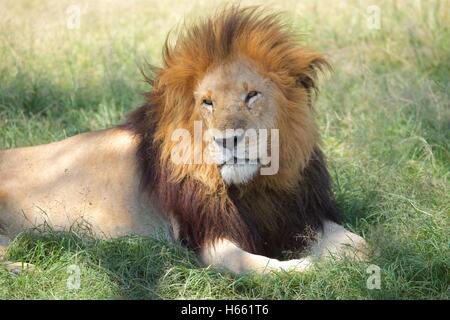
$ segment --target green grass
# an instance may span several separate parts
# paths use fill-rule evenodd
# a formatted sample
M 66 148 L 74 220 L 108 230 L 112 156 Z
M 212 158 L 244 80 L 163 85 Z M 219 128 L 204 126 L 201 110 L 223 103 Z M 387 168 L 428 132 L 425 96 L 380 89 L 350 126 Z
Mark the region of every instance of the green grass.
M 339 205 L 346 216 L 346 226 L 365 237 L 377 251 L 370 263 L 381 267 L 381 290 L 369 290 L 366 285 L 368 263 L 346 262 L 321 264 L 307 274 L 281 273 L 264 276 L 251 275 L 236 277 L 200 267 L 193 255 L 179 246 L 143 237 L 128 237 L 106 241 L 93 239 L 83 229 L 62 235 L 47 229 L 39 235 L 26 233 L 16 239 L 8 253 L 9 259 L 32 262 L 38 270 L 17 276 L 0 269 L 0 298 L 63 299 L 147 298 L 316 299 L 448 299 L 450 278 L 449 234 L 450 192 L 449 184 L 450 134 L 449 76 L 450 72 L 450 10 L 448 1 L 378 2 L 381 9 L 381 30 L 367 29 L 366 10 L 372 1 L 275 1 L 272 8 L 286 9 L 295 29 L 304 32 L 304 43 L 327 53 L 336 70 L 324 80 L 317 104 L 317 115 Z M 139 71 L 145 60 L 158 64 L 165 34 L 186 15 L 192 19 L 212 10 L 221 2 L 129 1 L 125 3 L 105 1 L 25 1 L 5 0 L 0 5 L 0 149 L 50 142 L 82 132 L 108 127 L 121 122 L 125 114 L 143 103 L 141 93 L 148 90 Z M 80 5 L 82 12 L 80 29 L 66 29 L 67 8 L 72 4 Z M 75 264 L 81 269 L 81 285 L 79 290 L 67 290 L 68 267 Z

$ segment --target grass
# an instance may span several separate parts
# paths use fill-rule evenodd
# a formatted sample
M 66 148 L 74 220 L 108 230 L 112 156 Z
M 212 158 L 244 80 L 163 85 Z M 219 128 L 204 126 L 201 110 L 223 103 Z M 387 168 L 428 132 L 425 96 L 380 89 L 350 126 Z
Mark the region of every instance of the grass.
M 450 136 L 449 78 L 450 72 L 450 34 L 449 3 L 445 1 L 377 2 L 381 10 L 381 29 L 367 28 L 367 8 L 372 1 L 275 1 L 271 7 L 286 10 L 294 28 L 304 33 L 304 43 L 327 53 L 336 71 L 324 81 L 317 105 L 317 113 L 338 203 L 346 217 L 346 227 L 364 236 L 377 251 L 370 262 L 381 268 L 381 289 L 369 290 L 366 285 L 368 263 L 346 262 L 321 264 L 307 274 L 281 273 L 264 276 L 251 275 L 236 277 L 200 267 L 192 254 L 177 245 L 142 237 L 128 237 L 110 240 L 96 240 L 82 229 L 64 234 L 56 233 L 46 228 L 39 234 L 25 233 L 17 238 L 8 252 L 9 259 L 31 262 L 37 266 L 36 272 L 15 276 L 0 268 L 0 299 L 94 299 L 117 298 L 134 299 L 215 298 L 250 299 L 448 299 L 450 278 L 449 232 L 450 194 L 449 182 Z M 108 127 L 121 122 L 124 114 L 143 103 L 141 93 L 148 90 L 139 71 L 145 59 L 158 65 L 165 34 L 187 14 L 190 20 L 214 9 L 221 1 L 129 1 L 122 5 L 119 1 L 45 1 L 5 0 L 0 3 L 2 18 L 0 22 L 0 149 L 51 142 L 82 132 Z M 79 290 L 67 290 L 71 265 L 78 265 L 81 273 L 81 285 Z M 81 9 L 80 29 L 70 29 L 65 26 L 75 4 Z

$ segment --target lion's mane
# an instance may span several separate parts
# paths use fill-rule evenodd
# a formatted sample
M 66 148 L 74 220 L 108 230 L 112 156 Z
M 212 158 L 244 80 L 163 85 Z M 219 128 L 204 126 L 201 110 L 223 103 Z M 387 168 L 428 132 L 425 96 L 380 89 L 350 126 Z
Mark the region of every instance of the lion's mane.
M 328 65 L 326 61 L 320 54 L 302 47 L 297 41 L 295 35 L 277 14 L 267 14 L 258 7 L 241 8 L 234 6 L 183 30 L 173 45 L 167 39 L 163 52 L 163 68 L 154 68 L 148 80 L 153 90 L 147 94 L 147 103 L 130 115 L 126 127 L 140 136 L 140 144 L 137 156 L 140 162 L 143 176 L 142 186 L 158 200 L 166 213 L 177 220 L 181 239 L 191 248 L 196 249 L 223 236 L 235 242 L 244 250 L 273 257 L 280 257 L 284 251 L 295 251 L 304 247 L 311 232 L 319 229 L 324 218 L 339 223 L 340 217 L 331 192 L 330 180 L 319 145 L 318 130 L 312 118 L 311 98 L 317 90 L 317 72 Z M 174 143 L 170 141 L 171 133 L 176 128 L 192 129 L 193 120 L 201 120 L 199 113 L 195 113 L 193 93 L 196 85 L 210 68 L 238 57 L 245 57 L 255 63 L 262 75 L 271 79 L 278 89 L 278 124 L 280 135 L 280 171 L 274 176 L 258 176 L 250 183 L 240 186 L 228 186 L 223 183 L 217 166 L 205 164 L 189 165 L 174 165 L 169 158 Z

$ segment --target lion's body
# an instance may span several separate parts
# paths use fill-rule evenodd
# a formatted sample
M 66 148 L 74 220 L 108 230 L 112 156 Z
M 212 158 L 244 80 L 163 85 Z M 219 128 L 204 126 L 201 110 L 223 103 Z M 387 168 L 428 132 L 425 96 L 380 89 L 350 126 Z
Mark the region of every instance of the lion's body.
M 231 7 L 189 29 L 181 34 L 173 47 L 165 43 L 163 68 L 154 68 L 154 75 L 148 78 L 153 88 L 144 105 L 132 113 L 125 124 L 114 129 L 80 135 L 55 143 L 42 146 L 0 152 L 0 226 L 11 236 L 34 225 L 46 222 L 57 228 L 67 229 L 83 217 L 98 235 L 109 236 L 132 234 L 156 235 L 162 231 L 168 237 L 176 238 L 198 253 L 204 263 L 236 272 L 288 269 L 305 270 L 313 259 L 333 254 L 346 255 L 364 244 L 364 240 L 340 226 L 341 217 L 332 195 L 330 179 L 320 147 L 318 129 L 313 118 L 312 97 L 317 90 L 317 72 L 328 65 L 320 54 L 302 47 L 277 15 L 267 15 L 259 9 Z M 313 254 L 300 260 L 280 261 L 288 250 L 298 255 L 308 248 Z M 262 144 L 251 142 L 245 134 L 257 130 L 257 138 L 270 131 Z M 195 143 L 197 123 L 213 131 Z M 172 136 L 181 130 L 195 139 L 182 144 Z M 174 150 L 180 150 L 186 162 L 175 162 Z M 268 175 L 263 173 L 268 166 L 276 169 Z M 269 150 L 270 160 L 259 154 Z M 258 151 L 256 156 L 247 151 L 247 147 Z
M 168 220 L 158 207 L 156 202 L 150 199 L 151 195 L 144 193 L 140 187 L 140 170 L 137 164 L 136 153 L 138 138 L 128 131 L 120 129 L 111 129 L 82 134 L 54 143 L 39 146 L 0 151 L 0 226 L 6 236 L 13 237 L 23 230 L 46 223 L 57 229 L 68 229 L 77 223 L 88 223 L 96 234 L 101 237 L 112 237 L 130 234 L 153 235 L 160 230 L 170 230 Z
M 55 230 L 68 231 L 79 222 L 88 223 L 89 228 L 99 238 L 115 237 L 135 234 L 177 240 L 181 223 L 172 217 L 169 212 L 164 212 L 161 201 L 151 192 L 142 188 L 142 171 L 137 155 L 140 137 L 130 130 L 122 128 L 116 128 L 77 135 L 58 142 L 39 146 L 0 151 L 0 258 L 5 252 L 9 241 L 23 231 L 46 223 Z M 302 272 L 310 266 L 312 261 L 309 257 L 301 260 L 281 261 L 252 253 L 247 253 L 224 238 L 211 247 L 206 247 L 199 251 L 201 260 L 205 263 L 237 273 L 252 271 L 260 272 L 293 268 Z M 344 243 L 354 243 L 361 248 L 364 243 L 362 239 L 334 223 L 327 222 L 324 227 L 331 229 L 326 233 L 319 233 L 320 241 L 311 244 L 310 251 L 317 257 L 331 253 L 340 254 L 340 245 Z M 25 265 L 11 264 L 15 270 Z

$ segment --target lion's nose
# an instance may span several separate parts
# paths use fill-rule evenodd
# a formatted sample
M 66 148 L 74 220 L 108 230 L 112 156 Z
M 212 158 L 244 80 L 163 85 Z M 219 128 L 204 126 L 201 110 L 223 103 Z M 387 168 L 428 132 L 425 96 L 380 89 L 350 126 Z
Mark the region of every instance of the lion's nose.
M 225 149 L 226 148 L 231 150 L 236 149 L 239 143 L 243 138 L 243 134 L 234 134 L 233 136 L 227 137 L 226 138 L 222 137 L 215 137 L 214 139 L 217 144 L 221 147 Z

